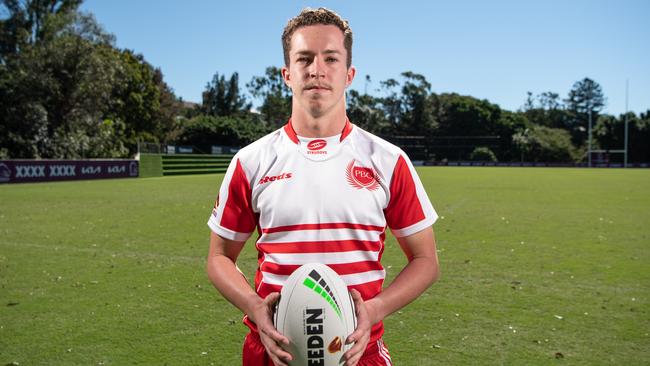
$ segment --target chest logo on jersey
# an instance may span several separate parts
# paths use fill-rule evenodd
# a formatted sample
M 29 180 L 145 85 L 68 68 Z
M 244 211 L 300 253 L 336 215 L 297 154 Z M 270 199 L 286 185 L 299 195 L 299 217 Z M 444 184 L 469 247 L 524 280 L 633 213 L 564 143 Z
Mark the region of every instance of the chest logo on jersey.
M 313 140 L 307 144 L 307 153 L 310 154 L 327 154 L 327 151 L 321 150 L 324 149 L 327 145 L 327 141 L 323 139 L 315 139 L 317 140 Z
M 275 176 L 266 176 L 259 180 L 259 185 L 263 184 L 276 181 L 277 180 L 289 179 L 293 177 L 293 173 L 288 172 L 290 173 L 283 173 L 279 175 Z
M 358 166 L 355 165 L 356 161 L 354 159 L 347 165 L 346 172 L 346 177 L 349 184 L 353 187 L 359 189 L 365 188 L 371 191 L 373 191 L 379 188 L 379 183 L 380 179 L 377 173 L 373 168 Z

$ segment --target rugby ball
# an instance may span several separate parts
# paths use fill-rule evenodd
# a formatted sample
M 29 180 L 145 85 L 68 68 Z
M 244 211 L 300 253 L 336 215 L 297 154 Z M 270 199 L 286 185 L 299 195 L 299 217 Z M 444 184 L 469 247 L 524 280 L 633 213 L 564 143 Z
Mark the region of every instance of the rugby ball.
M 342 356 L 353 345 L 345 345 L 345 339 L 356 329 L 356 314 L 353 300 L 346 285 L 336 272 L 326 265 L 318 263 L 309 263 L 301 266 L 289 276 L 281 291 L 281 296 L 275 309 L 274 318 L 274 324 L 277 330 L 288 338 L 291 343 L 284 348 L 293 356 L 293 360 L 288 364 L 295 366 L 317 365 L 322 366 L 338 366 L 344 364 Z

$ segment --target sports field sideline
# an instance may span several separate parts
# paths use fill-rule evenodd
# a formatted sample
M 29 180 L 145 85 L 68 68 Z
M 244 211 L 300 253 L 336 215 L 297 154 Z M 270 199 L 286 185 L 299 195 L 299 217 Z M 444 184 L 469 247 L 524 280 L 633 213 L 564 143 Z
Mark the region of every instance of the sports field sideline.
M 595 169 L 419 167 L 418 171 L 440 218 L 435 225 L 442 271 L 442 279 L 415 302 L 386 320 L 386 340 L 396 365 L 635 365 L 650 364 L 650 170 Z M 238 365 L 245 330 L 239 311 L 222 299 L 211 286 L 204 272 L 209 230 L 206 225 L 222 175 L 10 185 L 0 185 L 0 365 Z M 393 237 L 389 235 L 383 261 L 390 281 L 405 261 Z M 251 279 L 257 262 L 253 245 L 247 245 L 239 265 Z

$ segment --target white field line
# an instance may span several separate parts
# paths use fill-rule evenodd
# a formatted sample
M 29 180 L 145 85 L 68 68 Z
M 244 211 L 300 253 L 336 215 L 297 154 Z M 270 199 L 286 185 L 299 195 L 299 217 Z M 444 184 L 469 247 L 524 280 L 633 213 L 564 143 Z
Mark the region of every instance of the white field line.
M 443 216 L 452 214 L 455 210 L 465 205 L 469 199 L 466 197 L 465 197 L 460 200 L 454 203 L 447 208 L 446 209 L 442 214 Z

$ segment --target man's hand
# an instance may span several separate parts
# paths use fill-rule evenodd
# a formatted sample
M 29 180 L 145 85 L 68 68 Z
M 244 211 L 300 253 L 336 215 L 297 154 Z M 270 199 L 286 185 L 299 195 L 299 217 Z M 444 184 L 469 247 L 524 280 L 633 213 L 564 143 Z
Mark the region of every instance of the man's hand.
M 350 292 L 353 299 L 356 311 L 357 321 L 357 327 L 353 333 L 346 339 L 346 344 L 350 344 L 354 343 L 354 346 L 344 354 L 345 366 L 356 366 L 365 351 L 370 338 L 372 325 L 373 327 L 376 312 L 370 301 L 365 303 L 360 293 L 353 288 Z
M 248 314 L 252 321 L 256 323 L 261 341 L 271 359 L 276 366 L 288 366 L 287 364 L 293 357 L 280 346 L 281 344 L 288 345 L 290 340 L 277 331 L 272 322 L 273 306 L 279 299 L 280 295 L 277 291 L 270 294 L 256 306 L 254 306 L 250 314 Z

